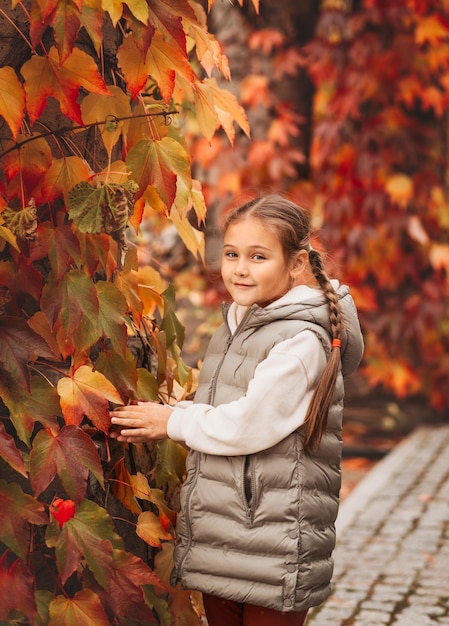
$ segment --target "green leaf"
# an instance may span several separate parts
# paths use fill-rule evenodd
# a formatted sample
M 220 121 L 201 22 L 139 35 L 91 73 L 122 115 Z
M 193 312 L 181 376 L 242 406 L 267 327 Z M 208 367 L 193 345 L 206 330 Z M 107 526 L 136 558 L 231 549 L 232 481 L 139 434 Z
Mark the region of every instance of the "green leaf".
M 127 350 L 124 358 L 119 354 L 111 350 L 106 350 L 100 353 L 95 363 L 95 367 L 94 371 L 99 371 L 112 383 L 119 393 L 125 404 L 130 400 L 136 400 L 141 397 L 136 393 L 138 377 L 135 360 L 131 352 Z
M 138 376 L 137 387 L 137 396 L 139 400 L 146 401 L 158 401 L 158 383 L 155 377 L 151 372 L 146 369 L 142 368 L 138 368 L 137 372 Z
M 112 560 L 112 547 L 122 548 L 122 539 L 114 532 L 112 521 L 106 511 L 90 500 L 83 500 L 77 509 L 74 516 L 63 524 L 63 528 L 59 529 L 58 524 L 54 521 L 47 527 L 46 538 L 47 546 L 55 548 L 57 567 L 63 584 L 79 565 L 84 557 L 88 566 L 101 586 L 105 589 L 111 576 Z
M 185 330 L 183 326 L 176 316 L 175 311 L 175 289 L 172 283 L 163 294 L 164 300 L 164 316 L 161 325 L 161 329 L 166 333 L 167 341 L 167 347 L 170 347 L 175 341 L 181 349 L 184 342 L 185 336 Z
M 63 486 L 69 496 L 76 502 L 80 502 L 86 493 L 87 481 L 90 470 L 103 488 L 104 479 L 100 460 L 97 449 L 88 435 L 80 428 L 73 425 L 65 426 L 56 436 L 45 430 L 40 431 L 35 438 L 30 456 L 30 472 L 31 484 L 34 492 L 38 497 L 53 480 L 57 474 L 61 480 Z
M 154 475 L 155 482 L 157 487 L 163 487 L 168 484 L 171 493 L 179 486 L 185 471 L 185 462 L 187 455 L 186 449 L 181 445 L 174 441 L 167 439 L 159 443 L 155 470 Z
M 110 339 L 112 346 L 117 353 L 124 358 L 126 354 L 127 346 L 127 324 L 128 320 L 127 315 L 128 306 L 125 297 L 113 283 L 104 281 L 99 281 L 96 285 L 99 303 L 99 308 L 98 325 L 103 337 Z
M 15 483 L 8 484 L 4 480 L 0 479 L 0 540 L 24 561 L 26 561 L 29 549 L 30 541 L 30 530 L 29 523 L 43 525 L 48 524 L 48 517 L 45 512 L 44 506 L 32 496 L 24 493 L 20 487 Z

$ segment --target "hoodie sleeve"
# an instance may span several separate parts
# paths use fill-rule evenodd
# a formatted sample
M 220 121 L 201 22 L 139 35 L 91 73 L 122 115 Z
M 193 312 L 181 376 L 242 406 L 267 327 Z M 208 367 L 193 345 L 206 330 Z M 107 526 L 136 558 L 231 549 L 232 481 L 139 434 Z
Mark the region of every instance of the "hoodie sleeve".
M 271 447 L 286 437 L 303 423 L 313 392 L 326 363 L 325 351 L 315 333 L 305 329 L 294 337 L 278 344 L 271 350 L 267 358 L 258 365 L 253 378 L 249 384 L 246 395 L 235 401 L 214 407 L 206 404 L 184 402 L 177 404 L 170 417 L 168 424 L 168 434 L 170 438 L 183 442 L 192 449 L 210 454 L 232 456 L 254 453 Z

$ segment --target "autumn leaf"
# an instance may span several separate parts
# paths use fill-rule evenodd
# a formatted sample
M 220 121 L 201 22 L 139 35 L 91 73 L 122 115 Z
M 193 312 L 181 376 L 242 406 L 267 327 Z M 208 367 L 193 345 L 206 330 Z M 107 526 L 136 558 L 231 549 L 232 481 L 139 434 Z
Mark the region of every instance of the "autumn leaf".
M 39 118 L 45 106 L 48 97 L 53 96 L 59 103 L 62 114 L 81 125 L 83 124 L 80 107 L 77 100 L 81 86 L 91 93 L 109 94 L 107 87 L 99 73 L 92 57 L 78 48 L 74 48 L 72 52 L 60 66 L 57 49 L 53 47 L 45 57 L 34 55 L 22 65 L 21 72 L 25 80 L 24 86 L 26 94 L 27 108 L 31 125 Z
M 36 238 L 32 243 L 30 249 L 30 257 L 33 261 L 47 256 L 57 283 L 59 282 L 70 266 L 74 263 L 78 266 L 82 264 L 82 259 L 80 242 L 68 224 L 61 224 L 58 228 L 54 228 L 50 223 L 46 222 L 40 224 L 36 232 Z
M 33 191 L 44 175 L 52 163 L 52 156 L 50 147 L 45 138 L 40 137 L 38 133 L 32 133 L 28 135 L 19 133 L 17 140 L 17 144 L 18 148 L 5 155 L 3 162 L 4 171 L 7 178 L 10 181 L 20 173 L 20 179 L 29 191 Z M 19 197 L 20 188 L 9 191 L 10 195 L 13 193 Z
M 68 156 L 58 159 L 53 159 L 51 166 L 47 169 L 35 194 L 35 200 L 40 204 L 53 201 L 60 196 L 66 198 L 68 193 L 75 185 L 81 181 L 87 181 L 91 174 L 90 170 L 87 163 L 83 158 L 76 156 Z
M 135 492 L 131 485 L 131 475 L 126 466 L 124 458 L 121 458 L 115 465 L 114 469 L 115 473 L 115 478 L 112 482 L 112 489 L 115 496 L 121 503 L 134 514 L 139 515 L 142 511 L 142 509 L 136 498 Z
M 120 120 L 123 118 L 131 116 L 131 109 L 128 96 L 118 86 L 108 86 L 109 96 L 97 94 L 90 94 L 85 97 L 81 104 L 82 117 L 85 124 L 94 124 L 98 123 L 99 132 L 108 154 L 110 154 L 114 146 L 122 135 L 126 144 L 126 135 L 129 124 L 128 120 Z
M 33 591 L 34 587 L 34 577 L 23 562 L 16 558 L 8 568 L 8 560 L 10 556 L 6 550 L 0 558 L 0 618 L 2 624 L 11 624 L 10 618 L 13 613 L 20 611 L 21 616 L 27 616 L 30 623 L 35 623 L 34 620 L 36 613 L 36 605 Z
M 175 85 L 175 80 L 181 78 L 188 83 L 192 82 L 194 76 L 192 68 L 187 59 L 185 52 L 179 52 L 172 44 L 169 40 L 165 40 L 161 32 L 156 30 L 147 53 L 145 65 L 148 70 L 148 74 L 154 79 L 158 86 L 165 102 L 168 103 L 172 97 Z
M 73 597 L 69 597 L 60 595 L 55 597 L 50 604 L 49 613 L 50 617 L 49 626 L 67 626 L 71 625 L 82 626 L 92 626 L 93 623 L 96 626 L 110 626 L 110 621 L 104 609 L 98 596 L 92 591 L 88 589 L 82 589 L 76 593 Z
M 163 528 L 157 516 L 150 511 L 146 511 L 141 513 L 138 518 L 136 531 L 138 536 L 142 538 L 145 542 L 154 547 L 161 547 L 161 540 L 172 540 L 174 537 Z
M 54 433 L 59 430 L 56 419 L 61 412 L 58 395 L 54 386 L 50 385 L 46 379 L 39 375 L 31 376 L 30 393 L 28 389 L 15 383 L 7 386 L 0 381 L 0 396 L 10 412 L 9 416 L 16 430 L 18 436 L 25 444 L 30 445 L 30 438 L 35 426 L 35 421 L 39 422 Z
M 41 307 L 47 318 L 52 329 L 56 326 L 62 327 L 68 337 L 79 327 L 85 315 L 91 320 L 97 320 L 99 309 L 98 295 L 92 280 L 84 272 L 77 270 L 72 270 L 63 274 L 58 285 L 55 275 L 50 273 L 47 283 L 44 287 L 41 299 Z
M 125 358 L 113 350 L 103 350 L 99 355 L 95 363 L 95 370 L 100 372 L 112 383 L 119 393 L 125 404 L 130 400 L 137 400 L 136 392 L 137 384 L 137 372 L 135 359 L 130 350 L 126 350 Z
M 65 522 L 62 528 L 55 522 L 47 526 L 46 537 L 47 546 L 55 548 L 58 571 L 63 585 L 79 565 L 83 557 L 101 587 L 105 588 L 111 576 L 112 560 L 112 548 L 122 548 L 122 540 L 114 531 L 112 521 L 106 510 L 89 500 L 83 500 L 77 508 L 74 516 Z
M 174 527 L 176 520 L 176 513 L 168 507 L 165 498 L 164 492 L 159 489 L 151 488 L 149 484 L 148 479 L 145 475 L 138 471 L 137 474 L 128 476 L 128 481 L 131 485 L 135 498 L 148 501 L 157 506 L 159 513 L 159 520 L 165 531 L 167 531 L 169 522 Z
M 392 201 L 401 207 L 406 208 L 413 195 L 413 180 L 408 176 L 401 174 L 395 174 L 388 178 L 385 184 L 385 188 Z
M 168 439 L 161 441 L 158 447 L 158 452 L 154 475 L 156 486 L 161 487 L 164 485 L 168 485 L 171 493 L 175 490 L 181 482 L 185 469 L 185 461 L 187 454 L 186 450 L 178 443 Z
M 185 179 L 190 177 L 190 158 L 183 146 L 176 140 L 170 137 L 165 137 L 161 140 L 149 141 L 144 139 L 139 141 L 129 152 L 126 159 L 127 166 L 131 172 L 132 177 L 143 191 L 148 185 L 154 187 L 165 205 L 169 214 L 176 195 L 178 176 Z
M 98 281 L 96 285 L 98 295 L 99 305 L 98 326 L 103 337 L 109 339 L 115 351 L 124 358 L 126 354 L 127 346 L 127 312 L 128 308 L 126 300 L 115 284 L 107 281 Z
M 43 357 L 51 359 L 55 356 L 45 341 L 30 328 L 25 320 L 15 316 L 5 316 L 0 316 L 0 367 L 9 374 L 22 385 L 29 389 L 30 385 L 30 375 L 28 363 L 34 361 L 39 357 Z
M 15 470 L 25 477 L 28 477 L 25 466 L 22 454 L 17 447 L 13 438 L 7 431 L 3 422 L 0 420 L 0 457 L 6 462 Z
M 125 617 L 143 622 L 158 623 L 149 607 L 145 604 L 142 585 L 153 585 L 159 594 L 166 591 L 157 575 L 138 557 L 125 551 L 115 549 L 113 553 L 113 567 L 107 591 L 102 597 L 104 603 L 108 604 L 114 615 Z
M 58 475 L 67 494 L 78 503 L 85 496 L 89 471 L 93 474 L 103 488 L 104 479 L 98 452 L 90 437 L 81 429 L 76 426 L 70 425 L 62 428 L 60 432 L 54 435 L 47 430 L 40 430 L 34 439 L 30 457 L 30 478 L 33 491 L 37 497 L 45 490 L 52 481 Z
M 123 14 L 123 0 L 101 0 L 101 3 L 103 10 L 108 12 L 115 27 L 117 23 L 121 18 Z M 144 24 L 148 21 L 148 5 L 146 0 L 127 0 L 126 5 L 134 16 Z
M 9 484 L 0 478 L 0 540 L 24 561 L 26 561 L 28 554 L 30 542 L 30 529 L 29 524 L 44 525 L 48 523 L 48 517 L 45 512 L 44 505 L 28 494 L 24 493 L 18 484 L 14 483 Z
M 181 218 L 177 211 L 171 211 L 170 218 L 175 225 L 178 233 L 189 251 L 197 258 L 201 258 L 204 263 L 205 255 L 205 246 L 204 233 L 194 228 L 191 224 L 187 217 Z
M 122 404 L 122 400 L 117 390 L 100 372 L 94 371 L 86 364 L 77 369 L 71 377 L 61 378 L 58 382 L 57 389 L 61 399 L 61 406 L 67 424 L 79 425 L 85 414 L 96 427 L 107 433 L 110 425 L 109 402 Z
M 71 499 L 64 500 L 60 498 L 56 498 L 52 503 L 50 507 L 50 511 L 53 518 L 58 522 L 59 528 L 62 528 L 65 523 L 74 516 L 76 508 L 74 503 Z
M 0 114 L 6 121 L 11 131 L 14 140 L 16 139 L 24 117 L 25 101 L 25 94 L 22 86 L 13 68 L 8 66 L 0 67 Z

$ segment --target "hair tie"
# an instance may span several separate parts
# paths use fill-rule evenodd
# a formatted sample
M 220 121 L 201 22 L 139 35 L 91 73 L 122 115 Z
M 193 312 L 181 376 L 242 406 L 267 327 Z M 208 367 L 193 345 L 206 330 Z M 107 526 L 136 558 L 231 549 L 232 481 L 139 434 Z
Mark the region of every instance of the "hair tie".
M 332 348 L 340 348 L 341 346 L 341 340 L 337 338 L 334 338 L 332 341 Z

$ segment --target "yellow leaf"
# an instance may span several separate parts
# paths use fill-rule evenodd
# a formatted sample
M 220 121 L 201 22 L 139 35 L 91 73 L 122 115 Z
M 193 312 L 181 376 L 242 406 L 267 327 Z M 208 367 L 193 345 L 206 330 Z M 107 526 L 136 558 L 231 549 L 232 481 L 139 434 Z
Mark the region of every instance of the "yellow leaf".
M 136 530 L 137 535 L 147 543 L 154 547 L 161 547 L 161 540 L 172 540 L 174 537 L 163 528 L 157 516 L 149 510 L 139 515 Z
M 409 177 L 403 174 L 397 174 L 391 176 L 386 180 L 385 189 L 389 195 L 393 203 L 395 203 L 404 209 L 412 198 L 413 190 L 413 180 Z
M 200 256 L 204 263 L 205 251 L 204 233 L 194 228 L 186 217 L 181 217 L 177 211 L 173 210 L 169 216 L 175 225 L 178 233 L 189 251 L 197 258 Z
M 157 307 L 161 310 L 163 310 L 163 299 L 161 295 L 165 290 L 167 286 L 157 271 L 152 267 L 148 265 L 140 268 L 137 272 L 138 290 L 143 306 L 142 315 L 152 315 Z
M 25 107 L 25 94 L 22 86 L 13 68 L 8 66 L 0 67 L 0 115 L 4 117 L 11 131 L 13 138 L 16 139 L 18 133 L 23 119 Z
M 78 626 L 91 626 L 95 623 L 95 626 L 108 626 L 110 621 L 105 612 L 98 596 L 92 591 L 88 589 L 82 589 L 75 594 L 73 598 L 62 595 L 55 596 L 51 602 L 49 608 L 50 619 L 49 624 L 52 626 L 66 626 L 69 624 L 75 624 Z
M 204 79 L 203 83 L 197 83 L 195 87 L 195 101 L 198 107 L 197 95 L 201 93 L 209 108 L 212 107 L 215 112 L 215 117 L 217 121 L 216 127 L 221 124 L 231 144 L 233 145 L 235 136 L 234 122 L 236 122 L 247 136 L 250 137 L 250 130 L 249 123 L 244 110 L 238 102 L 234 94 L 226 90 L 219 87 L 215 78 Z M 210 134 L 211 120 L 207 127 Z M 206 137 L 211 138 L 212 136 L 204 133 Z M 205 108 L 204 113 L 208 114 Z
M 147 23 L 149 14 L 147 1 L 143 0 L 127 0 L 125 4 L 122 0 L 101 0 L 101 5 L 103 10 L 109 13 L 114 26 L 116 28 L 117 23 L 121 18 L 123 14 L 123 5 L 126 4 L 126 5 L 134 16 L 140 21 L 145 24 Z
M 126 141 L 126 133 L 129 122 L 128 120 L 120 121 L 116 118 L 122 118 L 131 116 L 131 108 L 128 96 L 118 87 L 109 85 L 108 89 L 110 96 L 92 93 L 85 97 L 81 104 L 81 109 L 83 120 L 85 124 L 92 124 L 99 123 L 99 131 L 108 154 L 110 154 L 112 149 L 119 139 L 122 134 Z
M 165 102 L 168 102 L 173 94 L 175 79 L 181 78 L 190 83 L 193 79 L 193 71 L 187 59 L 178 48 L 174 47 L 172 42 L 164 40 L 161 31 L 156 31 L 152 39 L 146 58 L 146 65 L 148 72 L 158 85 Z
M 421 16 L 416 25 L 415 32 L 415 40 L 418 45 L 421 45 L 426 43 L 437 44 L 442 41 L 446 41 L 449 36 L 449 30 L 443 21 L 440 15 L 436 14 L 431 14 L 433 15 Z
M 67 424 L 79 425 L 85 415 L 101 430 L 107 433 L 110 425 L 109 408 L 108 402 L 121 404 L 122 400 L 117 390 L 105 376 L 98 371 L 94 371 L 86 364 L 77 369 L 73 375 L 62 378 L 58 381 L 57 390 L 60 397 L 61 408 Z
M 89 180 L 91 172 L 87 163 L 83 158 L 76 156 L 70 156 L 59 159 L 54 159 L 50 167 L 46 172 L 41 183 L 35 195 L 37 204 L 42 204 L 52 201 L 59 196 L 66 197 L 67 193 L 78 183 L 82 180 L 86 181 Z

